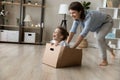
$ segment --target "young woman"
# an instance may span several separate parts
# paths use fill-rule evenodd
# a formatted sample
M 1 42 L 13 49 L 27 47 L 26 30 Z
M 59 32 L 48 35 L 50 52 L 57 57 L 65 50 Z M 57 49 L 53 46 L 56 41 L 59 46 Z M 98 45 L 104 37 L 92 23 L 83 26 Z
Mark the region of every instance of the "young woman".
M 58 27 L 54 30 L 53 35 L 53 40 L 49 41 L 51 42 L 51 44 L 55 45 L 59 45 L 69 47 L 68 43 L 66 43 L 66 40 L 69 34 L 67 31 L 68 30 L 66 30 L 62 27 Z
M 107 49 L 111 52 L 112 56 L 112 57 L 116 57 L 115 56 L 113 52 L 113 48 L 112 50 L 107 44 L 105 40 L 105 35 L 106 37 L 107 33 L 109 33 L 113 26 L 113 19 L 108 14 L 102 13 L 98 11 L 85 11 L 83 7 L 80 2 L 72 2 L 69 6 L 69 10 L 70 14 L 74 21 L 73 20 L 73 24 L 70 31 L 69 36 L 67 39 L 67 43 L 69 43 L 72 39 L 74 35 L 75 34 L 79 24 L 80 24 L 81 27 L 83 27 L 83 29 L 81 33 L 79 35 L 75 43 L 72 48 L 76 48 L 81 42 L 88 33 L 89 31 L 94 32 L 96 32 L 96 35 L 99 48 L 100 52 L 102 55 L 102 63 L 101 61 L 100 66 L 104 66 L 108 65 L 106 50 Z

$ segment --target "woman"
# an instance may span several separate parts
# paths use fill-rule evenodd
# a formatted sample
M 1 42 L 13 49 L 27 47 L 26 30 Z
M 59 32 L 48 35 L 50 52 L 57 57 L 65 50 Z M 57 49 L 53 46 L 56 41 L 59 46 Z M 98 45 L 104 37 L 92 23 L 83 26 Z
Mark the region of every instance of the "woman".
M 102 55 L 102 63 L 101 61 L 100 66 L 104 66 L 108 65 L 106 50 L 107 49 L 111 52 L 112 56 L 112 57 L 116 57 L 115 56 L 113 52 L 113 49 L 108 46 L 105 40 L 105 35 L 106 37 L 107 33 L 109 33 L 113 26 L 113 21 L 111 17 L 111 16 L 108 15 L 104 13 L 102 13 L 98 11 L 85 11 L 83 7 L 80 2 L 72 2 L 69 6 L 69 8 L 70 16 L 74 19 L 73 24 L 70 31 L 69 36 L 67 39 L 67 43 L 71 43 L 70 42 L 72 39 L 74 35 L 75 34 L 79 24 L 83 27 L 82 31 L 78 37 L 75 43 L 72 48 L 76 48 L 81 42 L 88 33 L 89 31 L 94 32 L 96 32 L 98 45 L 99 47 L 100 52 Z

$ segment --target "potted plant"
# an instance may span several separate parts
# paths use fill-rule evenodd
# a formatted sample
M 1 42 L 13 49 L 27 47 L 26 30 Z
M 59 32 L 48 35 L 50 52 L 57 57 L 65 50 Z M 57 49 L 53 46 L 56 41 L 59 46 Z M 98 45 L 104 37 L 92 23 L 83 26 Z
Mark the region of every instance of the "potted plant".
M 81 3 L 85 10 L 91 9 L 90 8 L 91 2 L 82 1 Z

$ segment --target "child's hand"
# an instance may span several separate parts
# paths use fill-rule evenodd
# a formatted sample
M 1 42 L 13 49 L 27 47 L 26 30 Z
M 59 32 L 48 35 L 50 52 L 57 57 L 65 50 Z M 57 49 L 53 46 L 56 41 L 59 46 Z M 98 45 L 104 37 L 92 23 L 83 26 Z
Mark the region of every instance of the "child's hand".
M 51 45 L 58 46 L 60 44 L 56 43 L 51 43 Z
M 56 46 L 57 46 L 60 44 L 58 43 L 53 44 Z
M 51 45 L 54 45 L 54 43 L 51 43 Z

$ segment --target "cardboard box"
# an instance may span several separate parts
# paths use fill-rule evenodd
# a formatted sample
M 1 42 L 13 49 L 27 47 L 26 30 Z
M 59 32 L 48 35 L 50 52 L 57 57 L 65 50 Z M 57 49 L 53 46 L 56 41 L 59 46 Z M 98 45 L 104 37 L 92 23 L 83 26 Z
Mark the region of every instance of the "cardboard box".
M 54 46 L 48 43 L 47 42 L 46 47 L 43 58 L 43 63 L 51 66 L 57 68 L 67 67 L 74 66 L 78 66 L 79 65 L 80 67 L 82 60 L 82 49 L 77 49 L 69 48 L 61 46 Z

